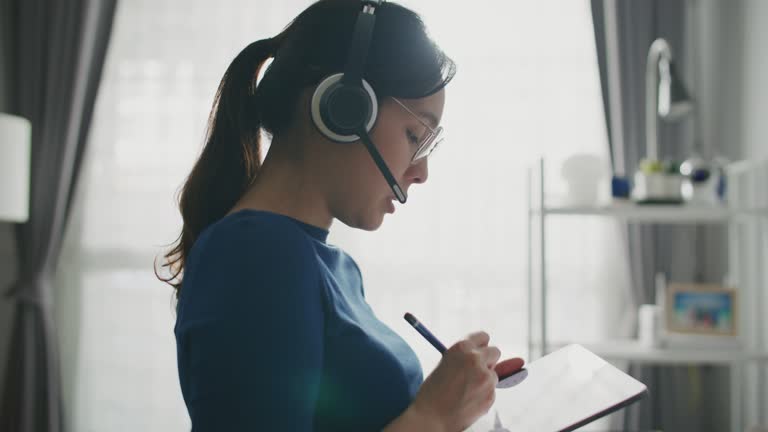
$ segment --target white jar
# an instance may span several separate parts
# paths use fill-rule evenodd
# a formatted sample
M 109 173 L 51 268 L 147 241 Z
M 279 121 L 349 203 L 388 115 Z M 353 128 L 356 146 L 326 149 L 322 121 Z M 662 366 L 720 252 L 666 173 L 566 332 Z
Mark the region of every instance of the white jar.
M 638 313 L 638 338 L 641 345 L 647 347 L 661 347 L 661 307 L 653 304 L 644 304 L 640 306 Z

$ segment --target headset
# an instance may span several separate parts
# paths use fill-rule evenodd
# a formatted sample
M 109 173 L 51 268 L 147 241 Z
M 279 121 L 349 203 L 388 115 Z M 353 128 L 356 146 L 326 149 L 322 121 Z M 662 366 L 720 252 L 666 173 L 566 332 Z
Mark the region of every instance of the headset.
M 311 105 L 311 116 L 314 124 L 323 135 L 333 141 L 341 143 L 351 143 L 359 140 L 363 143 L 400 203 L 405 203 L 407 198 L 397 182 L 370 138 L 369 133 L 377 120 L 378 110 L 378 101 L 375 91 L 363 77 L 363 73 L 375 23 L 375 10 L 383 4 L 383 0 L 362 0 L 362 9 L 356 20 L 349 53 L 343 72 L 330 75 L 322 80 L 313 94 Z

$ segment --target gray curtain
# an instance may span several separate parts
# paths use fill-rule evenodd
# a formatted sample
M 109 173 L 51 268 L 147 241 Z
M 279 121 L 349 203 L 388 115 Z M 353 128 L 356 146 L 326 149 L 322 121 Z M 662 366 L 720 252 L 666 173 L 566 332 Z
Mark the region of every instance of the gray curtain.
M 13 0 L 10 8 L 12 16 L 11 77 L 11 111 L 31 120 L 33 132 L 31 177 L 30 218 L 27 223 L 17 225 L 15 235 L 19 266 L 18 279 L 6 293 L 15 304 L 15 318 L 13 324 L 0 420 L 0 430 L 17 432 L 62 431 L 64 422 L 61 406 L 61 379 L 58 360 L 58 349 L 52 313 L 52 305 L 55 287 L 52 282 L 87 140 L 93 109 L 112 26 L 116 0 Z
M 687 31 L 689 2 L 684 0 L 591 0 L 600 73 L 614 169 L 631 175 L 645 155 L 645 70 L 647 51 L 654 38 L 663 37 L 672 45 L 678 70 L 695 99 L 696 88 L 689 78 L 692 67 L 688 48 L 697 41 L 689 40 Z M 624 430 L 705 431 L 728 431 L 727 369 L 689 366 L 673 367 L 643 367 L 632 365 L 629 372 L 648 385 L 650 397 L 624 411 Z M 712 252 L 725 246 L 722 228 L 699 226 L 676 226 L 628 224 L 626 228 L 632 273 L 633 298 L 636 305 L 655 302 L 654 278 L 657 272 L 665 273 L 670 281 L 722 282 L 724 271 L 724 257 Z M 680 161 L 701 150 L 701 143 L 692 118 L 672 125 L 659 120 L 659 156 Z

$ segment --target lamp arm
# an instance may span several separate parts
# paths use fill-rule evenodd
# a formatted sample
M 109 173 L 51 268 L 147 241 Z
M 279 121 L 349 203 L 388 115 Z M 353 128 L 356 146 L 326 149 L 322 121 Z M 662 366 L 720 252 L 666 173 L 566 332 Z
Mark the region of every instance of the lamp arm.
M 645 79 L 646 89 L 645 107 L 646 149 L 646 158 L 653 160 L 658 160 L 658 137 L 657 126 L 659 61 L 663 58 L 670 62 L 672 58 L 671 47 L 665 39 L 659 38 L 652 43 L 649 49 L 647 58 Z

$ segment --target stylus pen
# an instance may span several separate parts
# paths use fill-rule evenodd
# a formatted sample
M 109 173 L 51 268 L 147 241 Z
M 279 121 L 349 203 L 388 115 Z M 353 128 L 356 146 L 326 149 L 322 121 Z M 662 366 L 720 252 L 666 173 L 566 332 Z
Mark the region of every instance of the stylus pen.
M 445 346 L 421 323 L 410 313 L 406 313 L 403 318 L 412 326 L 431 344 L 442 354 L 447 350 Z

